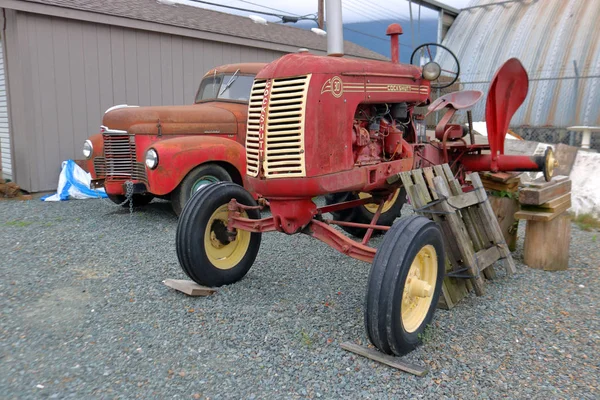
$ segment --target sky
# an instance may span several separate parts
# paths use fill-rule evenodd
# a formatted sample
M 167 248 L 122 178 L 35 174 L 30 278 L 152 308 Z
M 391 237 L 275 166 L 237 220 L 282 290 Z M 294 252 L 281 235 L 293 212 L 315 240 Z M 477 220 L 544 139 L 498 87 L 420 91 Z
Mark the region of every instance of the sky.
M 410 17 L 409 0 L 342 0 L 342 14 L 344 24 L 349 23 L 396 19 L 407 21 Z M 279 14 L 296 15 L 305 15 L 316 14 L 318 1 L 314 0 L 206 0 L 206 1 L 223 5 L 254 10 L 259 10 Z M 238 11 L 200 3 L 195 3 L 189 0 L 174 0 L 177 2 L 240 15 L 249 15 L 253 13 L 244 11 Z M 456 8 L 467 7 L 473 0 L 437 0 L 440 2 Z M 437 12 L 421 7 L 421 19 L 430 19 L 437 18 Z M 419 5 L 413 0 L 412 5 L 413 19 L 417 20 L 419 13 Z M 254 14 L 264 18 L 268 21 L 274 22 L 280 19 L 255 13 Z

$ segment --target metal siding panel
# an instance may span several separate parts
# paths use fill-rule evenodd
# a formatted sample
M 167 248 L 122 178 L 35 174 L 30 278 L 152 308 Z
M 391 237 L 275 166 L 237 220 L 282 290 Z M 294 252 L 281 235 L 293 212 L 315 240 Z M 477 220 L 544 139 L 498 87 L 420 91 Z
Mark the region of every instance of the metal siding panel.
M 137 78 L 139 67 L 138 67 L 137 44 L 136 32 L 132 30 L 124 30 L 123 35 L 124 51 L 125 79 L 126 103 L 130 105 L 139 105 L 138 76 Z
M 100 105 L 102 114 L 107 109 L 115 104 L 115 100 L 113 94 L 113 76 L 111 44 L 111 32 L 110 28 L 100 24 L 96 25 L 98 57 L 98 77 L 99 83 Z
M 72 113 L 71 111 L 73 136 L 73 143 L 72 154 L 80 158 L 81 147 L 85 139 L 89 136 L 88 125 L 88 111 L 86 103 L 86 87 L 85 64 L 83 48 L 83 24 L 73 21 L 67 25 L 68 33 L 69 65 L 71 85 Z
M 160 103 L 156 104 L 167 105 L 174 105 L 173 94 L 173 74 L 172 51 L 172 39 L 170 35 L 161 35 L 160 40 L 160 58 L 159 63 L 161 71 L 162 98 Z
M 193 65 L 194 81 L 199 83 L 204 75 L 208 70 L 204 68 L 204 64 L 205 56 L 209 53 L 205 49 L 206 41 L 195 41 L 193 48 L 193 60 L 194 58 Z
M 184 98 L 184 85 L 183 62 L 183 38 L 175 36 L 172 36 L 172 76 L 173 98 L 174 104 L 183 104 L 187 99 Z
M 503 62 L 512 57 L 519 58 L 528 72 L 530 81 L 528 97 L 512 119 L 511 126 L 545 126 L 564 127 L 576 124 L 599 125 L 600 119 L 600 26 L 597 22 L 600 14 L 600 2 L 593 0 L 547 0 L 509 3 L 467 10 L 460 13 L 443 43 L 455 52 L 461 63 L 461 81 L 465 88 L 486 91 L 495 72 Z M 473 108 L 474 120 L 483 120 L 485 101 L 481 101 Z M 572 60 L 577 60 L 582 77 L 577 87 Z M 491 3 L 487 0 L 478 0 L 473 3 L 480 5 Z M 464 122 L 464 115 L 459 121 Z
M 6 104 L 6 98 L 7 100 L 5 82 L 3 78 L 0 82 L 0 154 L 2 176 L 9 179 L 13 179 L 12 168 L 12 161 L 11 152 L 10 135 L 8 121 L 8 110 Z M 4 57 L 3 44 L 0 40 L 0 72 L 3 77 L 4 75 Z
M 137 47 L 137 76 L 138 98 L 138 105 L 150 105 L 151 95 L 150 63 L 149 48 L 149 33 L 141 31 L 137 31 L 135 32 Z
M 98 45 L 98 33 L 96 25 L 87 23 L 82 24 L 82 48 L 84 65 L 85 87 L 85 104 L 88 116 L 87 121 L 87 131 L 90 135 L 99 131 L 102 113 L 104 112 L 101 103 L 100 65 Z
M 123 28 L 117 27 L 110 27 L 110 46 L 112 66 L 113 100 L 114 104 L 123 104 L 127 103 L 125 70 L 126 70 L 125 62 L 124 37 Z
M 40 84 L 34 87 L 33 95 L 41 101 L 41 125 L 34 133 L 43 139 L 36 141 L 39 159 L 37 167 L 40 180 L 37 184 L 41 187 L 45 187 L 44 180 L 53 174 L 57 175 L 60 170 L 60 149 L 61 142 L 59 137 L 56 97 L 57 88 L 55 79 L 54 44 L 51 19 L 35 16 L 29 16 L 35 25 L 34 31 L 35 35 L 33 41 L 37 42 L 37 54 L 38 62 L 32 61 L 33 72 L 38 74 Z
M 194 53 L 194 41 L 187 38 L 183 38 L 182 47 L 182 58 L 183 80 L 183 104 L 190 104 L 194 102 L 200 80 L 195 78 Z
M 158 105 L 162 104 L 162 88 L 161 65 L 160 61 L 161 57 L 161 35 L 154 33 L 149 33 L 149 56 L 150 78 L 150 104 L 154 105 Z
M 69 61 L 70 57 L 68 45 L 69 37 L 67 30 L 67 23 L 60 19 L 51 18 L 52 31 L 51 32 L 53 44 L 53 67 L 51 70 L 54 76 L 54 80 L 56 87 L 53 92 L 43 93 L 45 101 L 55 102 L 56 106 L 56 123 L 57 135 L 59 139 L 58 148 L 58 156 L 54 159 L 50 159 L 48 164 L 46 165 L 50 170 L 60 168 L 61 163 L 73 157 L 74 136 L 73 127 L 73 115 L 74 111 L 72 106 L 71 91 L 71 77 Z M 41 64 L 40 69 L 46 66 Z M 77 85 L 80 82 L 72 82 Z

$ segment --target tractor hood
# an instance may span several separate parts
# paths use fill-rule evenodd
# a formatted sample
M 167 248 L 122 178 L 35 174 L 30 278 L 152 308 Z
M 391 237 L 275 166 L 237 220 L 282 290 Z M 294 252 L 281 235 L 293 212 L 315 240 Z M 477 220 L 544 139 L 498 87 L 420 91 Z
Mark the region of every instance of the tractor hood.
M 237 134 L 237 119 L 232 109 L 241 105 L 218 102 L 210 102 L 200 104 L 177 106 L 124 107 L 108 110 L 103 117 L 102 125 L 111 130 L 122 130 L 132 134 L 163 135 L 198 134 Z

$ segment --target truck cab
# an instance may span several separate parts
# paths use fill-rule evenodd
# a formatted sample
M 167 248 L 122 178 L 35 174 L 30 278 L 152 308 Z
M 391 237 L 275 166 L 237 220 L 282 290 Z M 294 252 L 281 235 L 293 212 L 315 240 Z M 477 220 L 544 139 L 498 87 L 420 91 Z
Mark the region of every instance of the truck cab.
M 259 63 L 244 63 L 220 66 L 207 72 L 200 83 L 193 105 L 171 106 L 149 106 L 145 107 L 120 105 L 109 108 L 104 115 L 100 132 L 90 137 L 84 144 L 83 153 L 92 177 L 92 188 L 104 187 L 110 199 L 117 204 L 140 206 L 147 204 L 155 197 L 171 200 L 173 209 L 178 216 L 194 192 L 204 185 L 219 181 L 231 181 L 244 186 L 246 168 L 245 141 L 249 97 L 255 75 L 267 64 Z

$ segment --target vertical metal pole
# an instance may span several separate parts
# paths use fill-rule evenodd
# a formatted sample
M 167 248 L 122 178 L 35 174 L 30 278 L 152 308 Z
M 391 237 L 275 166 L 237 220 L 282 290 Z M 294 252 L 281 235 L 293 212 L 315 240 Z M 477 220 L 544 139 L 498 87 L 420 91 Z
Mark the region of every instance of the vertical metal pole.
M 577 125 L 577 104 L 579 96 L 578 94 L 579 90 L 579 74 L 576 61 L 573 59 L 573 64 L 576 78 L 575 79 L 575 85 L 574 96 L 572 116 L 572 126 Z M 575 132 L 571 131 L 569 133 L 569 145 L 574 147 L 575 139 Z
M 437 40 L 437 44 L 441 44 L 443 40 L 443 26 L 444 14 L 444 10 L 442 9 L 441 8 L 438 14 L 438 23 Z
M 328 54 L 330 56 L 343 56 L 344 52 L 343 45 L 343 32 L 342 13 L 341 0 L 327 0 L 326 5 L 327 40 Z
M 324 0 L 318 0 L 318 13 L 317 20 L 318 28 L 323 30 L 324 28 Z

